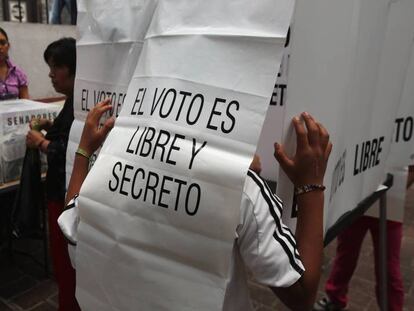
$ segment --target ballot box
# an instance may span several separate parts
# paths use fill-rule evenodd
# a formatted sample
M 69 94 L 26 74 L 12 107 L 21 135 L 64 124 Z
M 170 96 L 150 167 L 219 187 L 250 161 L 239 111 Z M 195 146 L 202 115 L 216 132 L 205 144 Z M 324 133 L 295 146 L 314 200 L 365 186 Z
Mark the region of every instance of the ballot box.
M 46 118 L 52 120 L 56 118 L 62 106 L 57 104 L 47 104 L 30 100 L 20 99 L 12 100 L 0 101 L 0 184 L 9 182 L 18 179 L 20 176 L 23 160 L 26 148 L 25 138 L 29 128 L 30 121 L 35 118 Z

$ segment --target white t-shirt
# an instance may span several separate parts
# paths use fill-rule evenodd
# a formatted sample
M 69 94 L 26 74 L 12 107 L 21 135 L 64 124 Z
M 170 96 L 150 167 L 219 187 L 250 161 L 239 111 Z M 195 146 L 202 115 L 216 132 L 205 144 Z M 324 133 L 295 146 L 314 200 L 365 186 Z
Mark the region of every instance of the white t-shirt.
M 249 269 L 258 283 L 273 287 L 288 287 L 295 283 L 301 276 L 304 271 L 304 267 L 297 251 L 295 238 L 289 229 L 281 222 L 282 204 L 280 199 L 274 195 L 266 183 L 255 173 L 249 170 L 244 186 L 241 204 L 240 223 L 236 231 L 236 238 L 233 249 L 233 258 L 231 266 L 230 282 L 227 287 L 223 311 L 252 310 L 248 293 L 246 269 Z
M 288 287 L 295 283 L 301 276 L 304 271 L 304 267 L 297 251 L 295 238 L 289 229 L 281 222 L 282 204 L 280 199 L 274 195 L 266 183 L 253 171 L 249 170 L 245 181 L 240 208 L 240 222 L 236 231 L 236 237 L 233 248 L 230 276 L 225 295 L 223 311 L 245 311 L 252 310 L 248 292 L 246 268 L 251 271 L 256 281 L 264 285 L 275 287 Z M 77 225 L 79 221 L 77 210 L 77 201 L 76 196 L 68 205 L 64 213 L 59 217 L 58 221 L 63 233 L 72 244 L 76 243 L 77 231 Z M 71 255 L 72 264 L 75 264 Z M 74 217 L 78 217 L 75 222 Z

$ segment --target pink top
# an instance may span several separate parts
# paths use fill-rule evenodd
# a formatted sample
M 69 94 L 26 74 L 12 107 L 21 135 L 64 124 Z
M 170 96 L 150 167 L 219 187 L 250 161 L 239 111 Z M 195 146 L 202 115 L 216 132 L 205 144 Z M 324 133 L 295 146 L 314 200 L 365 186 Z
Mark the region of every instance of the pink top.
M 22 70 L 12 63 L 10 59 L 7 59 L 6 62 L 9 68 L 7 76 L 5 80 L 0 80 L 0 100 L 16 98 L 19 98 L 19 88 L 23 86 L 28 86 L 27 76 Z

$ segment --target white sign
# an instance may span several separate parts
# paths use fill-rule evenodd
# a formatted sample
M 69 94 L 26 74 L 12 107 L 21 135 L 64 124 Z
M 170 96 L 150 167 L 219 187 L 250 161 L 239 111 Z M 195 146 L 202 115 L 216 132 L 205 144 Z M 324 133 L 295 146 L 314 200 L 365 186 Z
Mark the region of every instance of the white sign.
M 325 212 L 325 230 L 332 226 L 341 215 L 356 207 L 359 202 L 375 191 L 385 178 L 384 172 L 392 137 L 394 126 L 412 46 L 413 30 L 412 8 L 413 2 L 409 0 L 396 1 L 380 0 L 362 0 L 344 1 L 320 0 L 311 2 L 299 0 L 296 6 L 291 41 L 291 54 L 289 68 L 284 142 L 292 153 L 295 148 L 293 130 L 290 126 L 292 117 L 304 111 L 310 112 L 329 130 L 334 147 L 325 178 L 326 189 Z M 278 186 L 278 190 L 288 207 L 292 207 L 292 186 L 281 171 Z M 285 221 L 295 225 L 295 211 L 288 210 L 284 215 Z
M 97 0 L 80 0 L 78 4 L 78 20 L 77 24 L 79 35 L 77 42 L 77 68 L 75 84 L 74 105 L 74 113 L 75 119 L 71 128 L 67 150 L 66 169 L 66 182 L 69 183 L 70 177 L 72 171 L 75 153 L 77 149 L 87 113 L 99 102 L 110 97 L 113 108 L 111 113 L 118 116 L 125 98 L 128 85 L 131 79 L 141 52 L 145 34 L 151 20 L 156 1 L 150 0 L 131 0 L 127 1 L 109 0 L 105 1 Z
M 414 87 L 413 89 L 414 81 L 414 40 L 411 47 L 411 58 L 408 66 L 403 90 L 397 116 L 395 120 L 393 139 L 390 152 L 389 159 L 390 165 L 401 167 L 414 164 Z
M 15 22 L 27 22 L 28 18 L 27 17 L 28 14 L 27 9 L 27 3 L 23 1 L 16 1 L 11 0 L 10 2 L 9 0 L 9 11 L 10 21 Z
M 283 57 L 271 98 L 270 103 L 263 126 L 257 148 L 257 153 L 261 160 L 261 168 L 262 166 L 261 176 L 267 180 L 276 181 L 279 173 L 279 166 L 274 157 L 274 142 L 281 142 L 282 138 L 285 113 L 287 88 L 288 72 L 289 61 L 290 53 L 289 36 L 288 36 Z
M 282 56 L 285 39 L 294 3 L 288 0 L 254 2 L 246 0 L 238 1 L 165 0 L 159 1 L 145 39 L 139 62 L 127 91 L 121 112 L 82 188 L 79 199 L 81 221 L 79 228 L 77 252 L 77 297 L 83 310 L 221 310 L 229 278 L 231 257 L 236 227 L 239 220 L 239 208 L 242 188 L 248 167 L 254 154 Z

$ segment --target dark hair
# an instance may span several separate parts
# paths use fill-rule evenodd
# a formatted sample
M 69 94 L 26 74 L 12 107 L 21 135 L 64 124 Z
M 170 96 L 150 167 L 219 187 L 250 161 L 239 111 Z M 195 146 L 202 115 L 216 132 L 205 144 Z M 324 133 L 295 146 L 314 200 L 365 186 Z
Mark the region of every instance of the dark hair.
M 9 41 L 8 36 L 6 32 L 3 28 L 0 27 L 0 33 L 4 35 L 5 36 L 7 41 Z
M 44 59 L 46 63 L 52 62 L 56 66 L 65 66 L 69 68 L 69 72 L 74 75 L 76 71 L 76 42 L 74 38 L 69 37 L 65 37 L 51 43 L 48 46 L 44 52 Z

